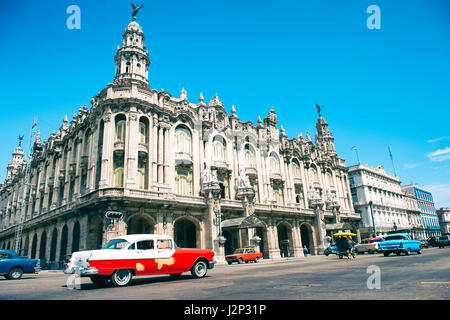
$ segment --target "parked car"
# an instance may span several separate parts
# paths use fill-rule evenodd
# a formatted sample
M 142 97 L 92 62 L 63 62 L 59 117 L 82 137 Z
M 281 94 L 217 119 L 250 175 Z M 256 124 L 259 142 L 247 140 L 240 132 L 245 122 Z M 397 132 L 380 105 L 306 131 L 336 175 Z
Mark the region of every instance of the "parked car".
M 399 233 L 395 234 L 390 234 L 385 237 L 385 241 L 379 243 L 379 251 L 383 253 L 385 257 L 392 253 L 396 253 L 397 255 L 401 255 L 401 253 L 408 255 L 412 252 L 417 252 L 417 254 L 421 254 L 421 242 L 417 240 L 412 240 L 410 234 L 404 233 Z
M 327 247 L 324 251 L 324 255 L 327 256 L 331 254 L 337 254 L 337 248 L 335 243 L 331 243 L 329 247 Z
M 450 246 L 450 236 L 446 235 L 447 236 L 440 236 L 437 240 L 437 246 L 440 248 L 444 248 L 446 246 Z
M 428 248 L 429 246 L 429 244 L 427 240 L 421 240 L 420 239 L 422 248 Z
M 250 261 L 252 261 L 256 263 L 262 258 L 262 253 L 260 253 L 256 252 L 253 248 L 240 248 L 235 250 L 233 254 L 229 255 L 226 255 L 225 258 L 228 264 L 233 264 L 231 263 L 236 262 L 240 264 L 245 262 L 246 264 Z
M 426 239 L 428 242 L 430 247 L 431 246 L 435 247 L 439 246 L 437 244 L 437 237 L 434 236 Z
M 30 274 L 37 273 L 41 270 L 40 267 L 40 263 L 38 259 L 30 259 L 19 256 L 16 252 L 9 250 L 5 250 L 1 249 L 0 252 L 0 275 L 2 275 L 7 279 L 12 280 L 16 280 L 20 279 L 25 272 Z
M 206 276 L 208 269 L 212 269 L 216 262 L 214 258 L 214 251 L 203 249 L 186 249 L 178 248 L 172 238 L 164 235 L 142 234 L 116 237 L 100 250 L 74 252 L 64 272 L 68 274 L 79 273 L 83 277 L 89 277 L 94 284 L 102 285 L 111 280 L 114 286 L 122 287 L 130 283 L 133 276 L 169 274 L 173 277 L 179 277 L 182 273 L 190 271 L 194 278 L 201 278 Z
M 363 239 L 360 244 L 355 245 L 355 247 L 356 253 L 361 254 L 367 252 L 370 254 L 377 253 L 378 251 L 379 243 L 384 240 L 381 238 L 366 238 L 368 239 Z

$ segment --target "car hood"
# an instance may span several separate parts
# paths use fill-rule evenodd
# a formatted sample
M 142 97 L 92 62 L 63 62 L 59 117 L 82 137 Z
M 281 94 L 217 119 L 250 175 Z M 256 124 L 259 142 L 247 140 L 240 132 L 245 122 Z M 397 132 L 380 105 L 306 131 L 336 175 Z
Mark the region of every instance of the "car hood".
M 381 242 L 380 242 L 379 246 L 382 247 L 395 245 L 399 245 L 399 244 L 404 242 L 405 241 L 407 240 L 403 240 L 397 239 L 399 240 L 388 240 Z

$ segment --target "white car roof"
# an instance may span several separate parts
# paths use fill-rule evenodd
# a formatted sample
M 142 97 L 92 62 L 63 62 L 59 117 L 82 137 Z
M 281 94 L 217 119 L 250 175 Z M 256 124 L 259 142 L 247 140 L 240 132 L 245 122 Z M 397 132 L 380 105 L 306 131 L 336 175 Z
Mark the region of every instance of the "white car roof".
M 114 238 L 115 239 L 123 239 L 130 243 L 132 243 L 141 240 L 149 240 L 168 239 L 172 239 L 170 236 L 157 234 L 134 234 L 132 235 L 126 235 Z

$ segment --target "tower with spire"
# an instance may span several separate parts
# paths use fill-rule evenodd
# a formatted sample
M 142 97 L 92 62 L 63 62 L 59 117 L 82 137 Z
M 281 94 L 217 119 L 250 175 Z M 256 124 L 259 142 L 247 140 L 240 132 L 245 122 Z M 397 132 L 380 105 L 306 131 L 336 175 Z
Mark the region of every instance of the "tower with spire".
M 115 84 L 119 84 L 133 82 L 139 82 L 148 87 L 149 82 L 148 79 L 148 71 L 150 64 L 149 54 L 144 43 L 145 37 L 142 29 L 133 16 L 133 21 L 130 22 L 123 35 L 122 47 L 118 46 L 117 52 L 115 57 L 116 71 L 114 82 Z
M 321 107 L 317 105 L 318 112 L 319 116 L 316 125 L 317 133 L 315 138 L 316 146 L 323 151 L 328 154 L 336 154 L 333 134 L 329 131 L 327 122 L 326 121 L 321 114 Z

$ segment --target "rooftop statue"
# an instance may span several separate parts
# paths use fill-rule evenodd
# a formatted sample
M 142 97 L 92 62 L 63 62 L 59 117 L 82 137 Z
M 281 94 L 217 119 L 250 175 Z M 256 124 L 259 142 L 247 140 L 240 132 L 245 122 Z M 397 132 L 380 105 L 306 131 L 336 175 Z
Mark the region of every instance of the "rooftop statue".
M 139 5 L 131 4 L 131 5 L 133 9 L 132 18 L 133 16 L 133 21 L 137 20 L 136 19 L 136 16 L 139 10 L 145 6 L 143 5 L 144 4 L 140 5 Z

